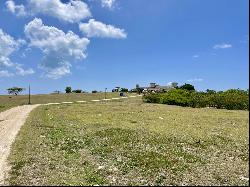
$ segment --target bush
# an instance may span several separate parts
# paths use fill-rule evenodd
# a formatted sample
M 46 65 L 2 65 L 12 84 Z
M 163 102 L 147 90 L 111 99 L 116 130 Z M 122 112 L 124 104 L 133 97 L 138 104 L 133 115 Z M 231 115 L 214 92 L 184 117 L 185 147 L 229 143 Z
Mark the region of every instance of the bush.
M 92 93 L 97 93 L 99 91 L 93 90 Z
M 121 87 L 120 92 L 128 92 L 128 89 L 126 88 L 122 88 Z
M 162 94 L 151 93 L 153 94 L 147 94 L 143 96 L 143 101 L 149 103 L 160 103 L 161 95 Z
M 249 96 L 247 92 L 243 90 L 236 89 L 232 89 L 227 91 L 226 91 L 220 94 L 220 98 L 223 102 L 223 107 L 230 110 L 245 109 L 249 110 Z
M 192 93 L 185 90 L 173 89 L 166 93 L 168 94 L 162 94 L 162 97 L 160 99 L 160 103 L 163 104 L 175 105 L 184 106 L 190 106 L 191 100 L 190 94 Z
M 76 89 L 78 90 L 74 90 L 71 92 L 76 93 L 82 93 L 82 90 L 80 89 Z
M 185 82 L 185 84 L 179 87 L 179 89 L 189 90 L 190 91 L 194 91 L 195 89 L 193 85 L 189 84 L 186 84 Z
M 210 90 L 206 92 L 200 92 L 190 91 L 183 89 L 175 89 L 171 90 L 166 93 L 161 94 L 153 93 L 148 94 L 143 97 L 144 102 L 153 103 L 158 103 L 171 105 L 186 106 L 197 108 L 200 107 L 214 107 L 220 109 L 222 108 L 230 110 L 249 110 L 249 92 L 247 91 L 237 89 L 233 89 L 222 92 L 222 91 L 218 92 L 212 91 Z

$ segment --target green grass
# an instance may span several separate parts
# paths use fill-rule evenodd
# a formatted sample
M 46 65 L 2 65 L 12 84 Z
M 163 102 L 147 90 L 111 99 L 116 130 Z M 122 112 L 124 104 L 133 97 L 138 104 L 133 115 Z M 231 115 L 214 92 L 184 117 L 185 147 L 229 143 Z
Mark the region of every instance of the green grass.
M 31 104 L 43 104 L 47 103 L 64 102 L 70 101 L 70 102 L 74 101 L 85 100 L 87 101 L 97 99 L 104 99 L 105 95 L 105 93 L 94 93 L 96 94 L 88 93 L 82 93 L 80 94 L 74 93 L 70 94 L 45 94 L 35 95 L 31 95 Z M 11 95 L 0 95 L 0 112 L 8 109 L 15 106 L 28 104 L 28 95 L 19 95 L 15 96 Z M 119 93 L 107 93 L 106 97 L 109 98 L 115 97 L 119 97 Z M 128 94 L 126 95 L 130 95 L 132 94 Z
M 249 119 L 247 111 L 234 111 L 211 109 L 198 109 L 164 105 L 142 103 L 141 98 L 131 98 L 131 99 L 113 102 L 88 104 L 75 104 L 52 106 L 41 106 L 32 112 L 26 123 L 22 128 L 13 146 L 9 160 L 12 167 L 9 178 L 9 184 L 14 185 L 134 185 L 248 185 L 248 181 L 240 178 L 249 176 L 249 164 Z

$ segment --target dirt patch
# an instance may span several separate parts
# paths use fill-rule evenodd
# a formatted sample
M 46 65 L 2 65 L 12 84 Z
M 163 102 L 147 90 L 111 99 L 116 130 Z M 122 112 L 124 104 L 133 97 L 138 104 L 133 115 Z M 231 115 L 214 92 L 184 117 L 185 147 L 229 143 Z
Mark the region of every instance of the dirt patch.
M 7 161 L 7 158 L 10 152 L 10 148 L 12 143 L 13 143 L 16 136 L 22 125 L 24 124 L 27 117 L 30 112 L 39 105 L 26 105 L 22 106 L 19 106 L 8 110 L 4 112 L 0 113 L 0 164 L 0 185 L 6 184 L 4 182 L 8 169 L 9 169 Z

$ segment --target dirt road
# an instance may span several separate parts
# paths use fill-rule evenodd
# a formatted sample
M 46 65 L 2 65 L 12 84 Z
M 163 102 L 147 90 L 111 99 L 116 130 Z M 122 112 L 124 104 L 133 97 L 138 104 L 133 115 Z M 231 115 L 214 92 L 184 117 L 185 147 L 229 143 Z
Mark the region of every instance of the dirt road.
M 9 168 L 8 167 L 7 158 L 10 152 L 10 148 L 12 143 L 13 143 L 16 136 L 22 125 L 24 124 L 26 119 L 31 111 L 39 105 L 25 105 L 23 106 L 19 106 L 0 113 L 0 185 L 4 185 L 4 180 L 6 176 L 7 172 Z

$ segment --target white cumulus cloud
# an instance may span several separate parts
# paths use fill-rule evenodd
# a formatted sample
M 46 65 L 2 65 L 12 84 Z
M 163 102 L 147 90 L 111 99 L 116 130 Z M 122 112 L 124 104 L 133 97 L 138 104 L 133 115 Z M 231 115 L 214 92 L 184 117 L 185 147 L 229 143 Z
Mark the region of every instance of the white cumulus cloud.
M 85 52 L 90 41 L 86 38 L 81 38 L 77 35 L 70 31 L 65 33 L 57 28 L 52 26 L 48 26 L 44 25 L 41 19 L 35 18 L 34 20 L 28 23 L 25 27 L 24 31 L 26 36 L 30 40 L 29 47 L 36 47 L 43 51 L 44 56 L 40 66 L 45 72 L 46 76 L 52 78 L 56 79 L 70 73 L 71 61 L 78 60 L 86 58 L 86 54 Z
M 88 23 L 80 23 L 79 26 L 80 31 L 81 31 L 88 36 L 86 37 L 92 37 L 109 38 L 114 38 L 118 39 L 122 38 L 126 38 L 127 36 L 126 31 L 125 33 L 124 29 L 117 28 L 111 25 L 107 25 L 101 22 L 97 21 L 94 20 L 96 19 L 90 19 Z
M 10 72 L 6 69 L 10 69 L 10 70 L 15 72 L 17 75 L 21 75 L 23 76 L 25 75 L 34 73 L 34 72 L 31 68 L 27 70 L 23 69 L 21 64 L 15 63 L 11 61 L 10 56 L 16 51 L 20 48 L 20 46 L 26 43 L 25 40 L 20 39 L 16 40 L 12 37 L 6 33 L 5 34 L 1 28 L 0 31 L 0 65 L 1 77 L 9 77 L 14 75 L 15 74 Z
M 91 17 L 91 13 L 86 3 L 80 0 L 71 0 L 67 3 L 63 3 L 59 0 L 27 0 L 27 4 L 24 6 L 23 4 L 19 5 L 15 5 L 14 0 L 10 0 L 6 2 L 7 9 L 11 12 L 20 16 L 23 15 L 32 15 L 41 14 L 51 16 L 64 21 L 72 23 L 79 22 L 84 19 L 90 17 Z
M 13 0 L 9 0 L 7 1 L 6 2 L 6 6 L 8 10 L 14 14 L 16 14 L 18 16 L 26 16 L 27 14 L 26 10 L 25 9 L 24 5 L 20 4 L 22 5 L 16 5 L 14 1 Z
M 26 69 L 26 70 L 21 67 L 23 66 L 19 64 L 15 67 L 16 69 L 16 74 L 19 75 L 23 76 L 33 74 L 35 73 L 33 69 L 32 68 Z
M 9 72 L 10 71 L 4 70 L 0 70 L 0 77 L 9 77 L 14 76 L 14 74 Z
M 103 7 L 110 8 L 108 9 L 113 9 L 115 5 L 116 1 L 117 0 L 101 0 L 102 6 Z
M 6 33 L 5 34 L 1 28 L 0 30 L 0 59 L 3 60 L 9 61 L 8 57 L 16 50 L 19 48 L 20 44 L 21 43 L 17 41 L 12 37 Z M 10 63 L 5 63 L 8 64 Z
M 222 43 L 224 44 L 218 44 L 214 45 L 214 47 L 212 48 L 217 49 L 223 49 L 230 48 L 233 46 L 230 44 Z

